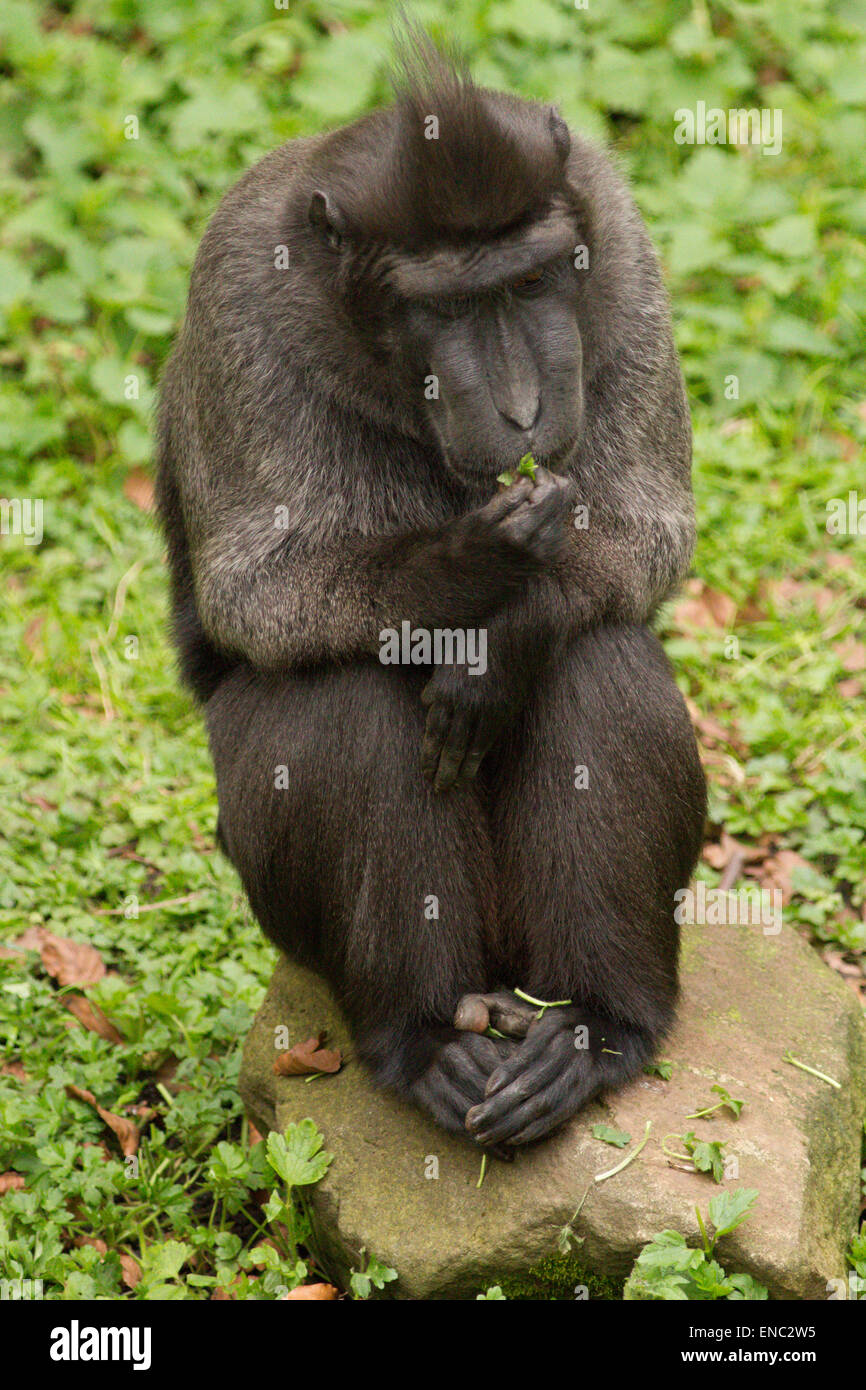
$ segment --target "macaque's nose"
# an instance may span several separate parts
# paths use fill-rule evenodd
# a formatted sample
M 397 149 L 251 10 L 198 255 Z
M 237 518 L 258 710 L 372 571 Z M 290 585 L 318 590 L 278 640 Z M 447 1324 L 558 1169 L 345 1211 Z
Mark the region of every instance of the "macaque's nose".
M 501 307 L 496 313 L 493 328 L 495 347 L 488 359 L 488 382 L 493 403 L 501 417 L 522 433 L 528 433 L 538 421 L 541 405 L 541 380 L 530 345 L 522 329 Z
M 503 418 L 522 432 L 527 432 L 531 430 L 537 421 L 540 411 L 540 392 L 536 389 L 529 389 L 515 393 L 505 401 L 496 403 L 498 412 Z

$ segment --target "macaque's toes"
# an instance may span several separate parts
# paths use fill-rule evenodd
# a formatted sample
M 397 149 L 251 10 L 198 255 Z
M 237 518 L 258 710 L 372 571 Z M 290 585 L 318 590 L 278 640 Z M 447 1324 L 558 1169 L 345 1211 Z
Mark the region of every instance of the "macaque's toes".
M 476 1033 L 482 1033 L 491 1028 L 507 1037 L 519 1039 L 525 1037 L 531 1025 L 537 1018 L 538 1009 L 521 1001 L 510 992 L 503 991 L 487 994 L 468 994 L 463 996 L 458 1005 L 454 1020 L 454 1027 Z
M 478 994 L 467 994 L 462 997 L 458 1004 L 454 1019 L 454 1026 L 458 1030 L 481 1034 L 485 1032 L 490 1025 L 490 1015 L 483 997 Z
M 539 1011 L 537 1007 L 526 1003 L 510 992 L 505 991 L 483 996 L 489 1012 L 490 1026 L 509 1037 L 516 1038 L 525 1037 L 532 1023 L 536 1020 Z

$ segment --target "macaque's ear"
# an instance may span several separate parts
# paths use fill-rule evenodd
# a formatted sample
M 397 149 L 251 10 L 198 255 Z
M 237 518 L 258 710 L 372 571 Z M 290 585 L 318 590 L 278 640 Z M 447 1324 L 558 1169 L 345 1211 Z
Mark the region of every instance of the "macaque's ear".
M 318 190 L 313 193 L 309 207 L 308 216 L 310 224 L 323 238 L 332 249 L 339 250 L 342 244 L 345 227 L 344 219 L 335 205 L 325 192 Z
M 571 148 L 571 137 L 567 125 L 556 107 L 552 106 L 549 110 L 548 123 L 556 150 L 562 163 L 567 159 Z

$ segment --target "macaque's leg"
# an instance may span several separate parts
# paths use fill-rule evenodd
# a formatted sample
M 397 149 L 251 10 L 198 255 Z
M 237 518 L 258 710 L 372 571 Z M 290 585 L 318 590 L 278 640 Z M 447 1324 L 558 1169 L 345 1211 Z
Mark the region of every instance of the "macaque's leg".
M 420 759 L 424 717 L 417 674 L 367 663 L 276 677 L 237 672 L 224 682 L 207 706 L 207 720 L 218 783 L 221 839 L 240 875 L 261 927 L 281 949 L 327 977 L 351 1021 L 358 1052 L 380 1082 L 416 1100 L 446 1128 L 464 1133 L 467 1109 L 481 1101 L 489 1077 L 516 1045 L 459 1031 L 451 1023 L 462 994 L 487 987 L 484 941 L 492 935 L 496 895 L 487 821 L 474 788 L 438 795 L 421 773 Z
M 516 1054 L 490 1077 L 485 1101 L 470 1112 L 467 1127 L 482 1142 L 524 1144 L 556 1128 L 602 1089 L 620 1084 L 638 1073 L 672 1023 L 677 990 L 676 891 L 687 884 L 700 848 L 705 812 L 705 785 L 688 716 L 657 640 L 643 628 L 592 629 L 566 645 L 490 762 L 491 830 L 500 885 L 500 969 L 504 982 L 544 1001 L 571 999 L 571 1006 L 550 1008 L 530 1027 Z

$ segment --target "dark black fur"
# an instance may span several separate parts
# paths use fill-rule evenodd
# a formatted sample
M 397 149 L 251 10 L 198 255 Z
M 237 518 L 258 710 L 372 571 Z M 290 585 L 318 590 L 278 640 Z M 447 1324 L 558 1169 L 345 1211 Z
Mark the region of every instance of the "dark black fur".
M 204 705 L 218 781 L 221 838 L 266 933 L 283 949 L 326 975 L 351 1018 L 359 1052 L 380 1080 L 419 1101 L 443 1124 L 492 1145 L 525 1143 L 553 1129 L 600 1089 L 634 1076 L 671 1023 L 676 993 L 675 891 L 687 882 L 700 846 L 705 789 L 687 716 L 658 643 L 644 625 L 684 571 L 693 545 L 689 421 L 656 260 L 630 198 L 602 155 L 570 135 L 554 110 L 479 89 L 422 41 L 410 50 L 395 104 L 327 137 L 291 142 L 262 161 L 226 196 L 204 237 L 194 269 L 187 320 L 162 384 L 158 499 L 168 538 L 175 630 L 184 676 Z M 487 628 L 490 670 L 389 668 L 376 661 L 382 628 Z M 514 987 L 574 1005 L 550 1011 L 518 1042 L 458 1032 L 451 1024 L 461 994 Z M 495 496 L 495 476 L 530 448 L 542 466 L 537 477 Z M 589 507 L 588 529 L 568 525 L 574 501 Z M 589 246 L 589 270 L 573 269 L 574 246 Z M 574 788 L 574 765 L 588 766 L 588 788 Z M 427 116 L 439 119 L 439 140 L 424 140 Z M 289 247 L 288 271 L 273 264 L 279 245 Z M 574 1046 L 578 1025 L 588 1025 L 589 1048 Z M 288 789 L 274 787 L 278 767 L 288 768 Z

